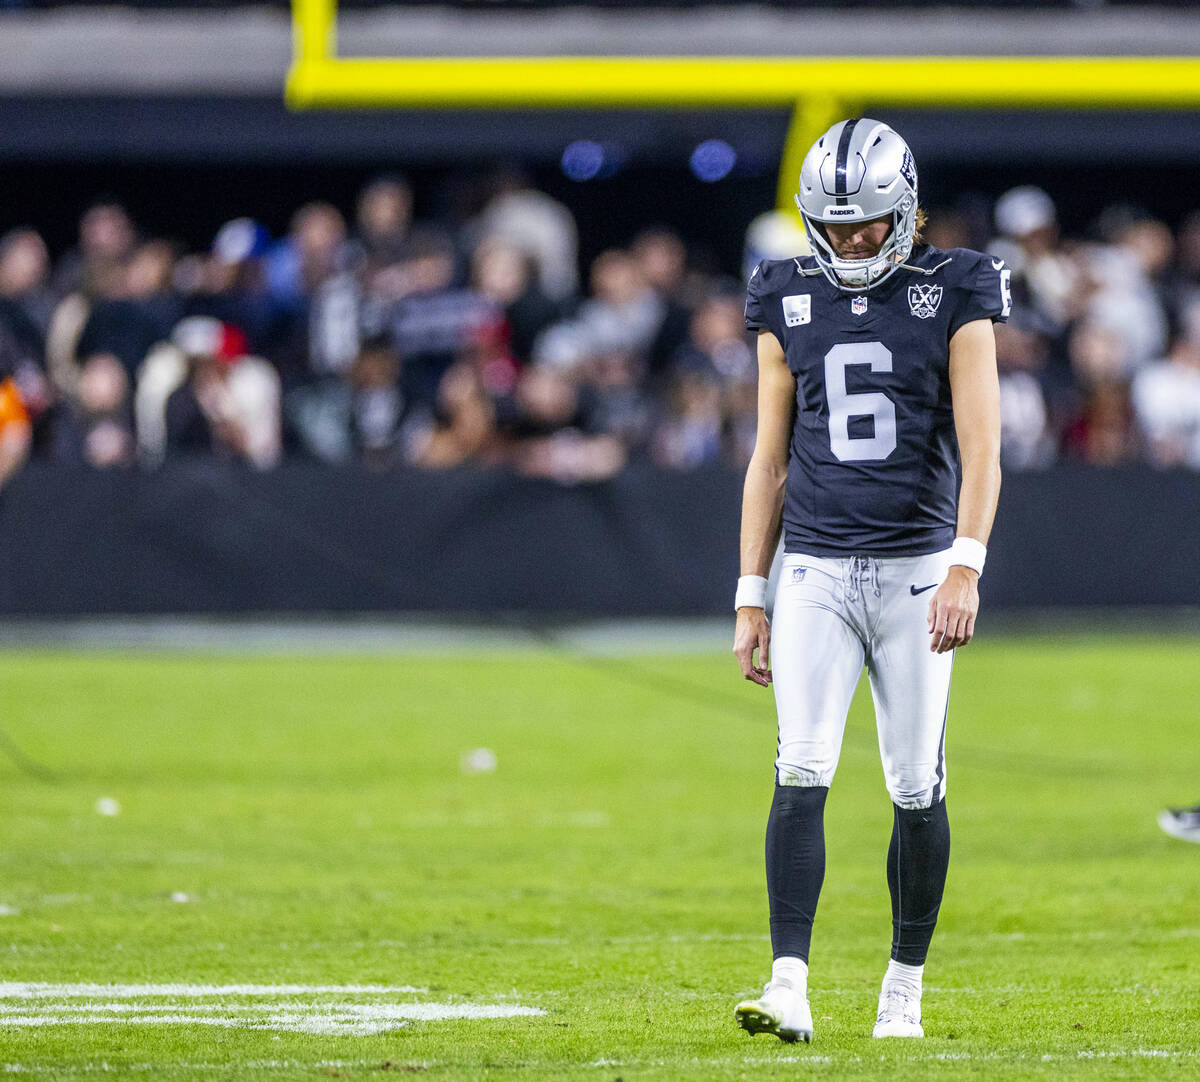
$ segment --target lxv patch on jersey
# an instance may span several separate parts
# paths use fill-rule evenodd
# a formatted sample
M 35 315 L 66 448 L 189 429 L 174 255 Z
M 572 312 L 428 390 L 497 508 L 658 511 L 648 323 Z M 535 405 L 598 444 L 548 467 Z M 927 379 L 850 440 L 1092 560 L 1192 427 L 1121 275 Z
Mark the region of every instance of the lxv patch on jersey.
M 931 318 L 935 315 L 943 294 L 943 287 L 938 285 L 918 284 L 908 287 L 908 297 L 911 314 L 922 319 Z
M 782 305 L 786 327 L 793 327 L 811 323 L 811 296 L 807 294 L 799 295 L 786 296 L 782 298 Z

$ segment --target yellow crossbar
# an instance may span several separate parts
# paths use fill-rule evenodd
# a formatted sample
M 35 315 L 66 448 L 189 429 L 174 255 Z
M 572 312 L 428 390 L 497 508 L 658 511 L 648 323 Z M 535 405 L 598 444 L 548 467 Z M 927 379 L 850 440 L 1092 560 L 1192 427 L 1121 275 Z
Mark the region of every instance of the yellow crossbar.
M 305 44 L 287 79 L 287 100 L 292 107 L 502 107 L 711 106 L 742 107 L 790 105 L 804 98 L 840 98 L 849 89 L 873 105 L 917 107 L 1073 107 L 1182 108 L 1200 106 L 1200 59 L 1173 57 L 1136 58 L 1016 57 L 571 57 L 337 58 L 311 59 L 310 49 L 321 32 L 297 34 Z

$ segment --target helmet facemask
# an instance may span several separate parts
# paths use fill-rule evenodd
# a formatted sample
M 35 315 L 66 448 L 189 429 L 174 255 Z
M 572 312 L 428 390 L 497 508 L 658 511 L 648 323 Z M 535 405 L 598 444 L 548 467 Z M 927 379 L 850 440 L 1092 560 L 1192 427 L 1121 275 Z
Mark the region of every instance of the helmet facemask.
M 802 168 L 796 203 L 809 238 L 813 256 L 828 280 L 839 290 L 863 293 L 892 275 L 911 254 L 917 222 L 917 178 L 912 156 L 905 142 L 888 125 L 866 118 L 841 122 L 825 133 L 808 152 Z M 825 229 L 826 224 L 855 224 L 890 218 L 892 225 L 877 254 L 863 259 L 844 259 L 838 256 Z
M 860 259 L 843 259 L 838 256 L 824 228 L 825 223 L 807 215 L 797 194 L 796 201 L 810 243 L 812 254 L 827 278 L 839 289 L 850 292 L 863 292 L 885 280 L 910 256 L 914 241 L 917 200 L 907 194 L 891 212 L 891 229 L 876 255 Z

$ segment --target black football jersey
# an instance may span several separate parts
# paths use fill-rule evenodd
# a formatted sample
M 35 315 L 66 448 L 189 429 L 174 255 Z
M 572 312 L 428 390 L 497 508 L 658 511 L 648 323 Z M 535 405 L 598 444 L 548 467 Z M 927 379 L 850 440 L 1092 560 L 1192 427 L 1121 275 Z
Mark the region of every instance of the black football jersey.
M 948 548 L 955 537 L 958 478 L 958 449 L 954 430 L 949 379 L 949 340 L 963 324 L 980 318 L 1005 321 L 1010 310 L 1009 272 L 1002 260 L 974 251 L 916 246 L 908 262 L 920 271 L 902 268 L 864 294 L 835 289 L 811 258 L 762 262 L 750 276 L 745 321 L 750 330 L 770 330 L 780 342 L 797 383 L 797 410 L 791 445 L 783 515 L 785 551 L 832 557 L 853 554 L 887 556 L 921 555 Z

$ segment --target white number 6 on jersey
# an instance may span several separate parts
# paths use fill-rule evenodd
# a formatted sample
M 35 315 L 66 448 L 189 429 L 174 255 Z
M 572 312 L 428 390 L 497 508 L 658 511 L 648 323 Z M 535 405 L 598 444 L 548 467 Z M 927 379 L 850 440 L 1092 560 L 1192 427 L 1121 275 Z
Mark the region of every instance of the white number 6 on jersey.
M 846 387 L 846 367 L 853 365 L 869 365 L 871 372 L 891 372 L 893 368 L 892 353 L 880 342 L 837 344 L 825 355 L 825 379 L 831 449 L 840 462 L 879 461 L 887 458 L 897 445 L 896 416 L 894 403 L 882 392 L 848 393 Z M 874 435 L 867 437 L 851 437 L 849 433 L 850 417 L 871 416 L 874 422 Z

